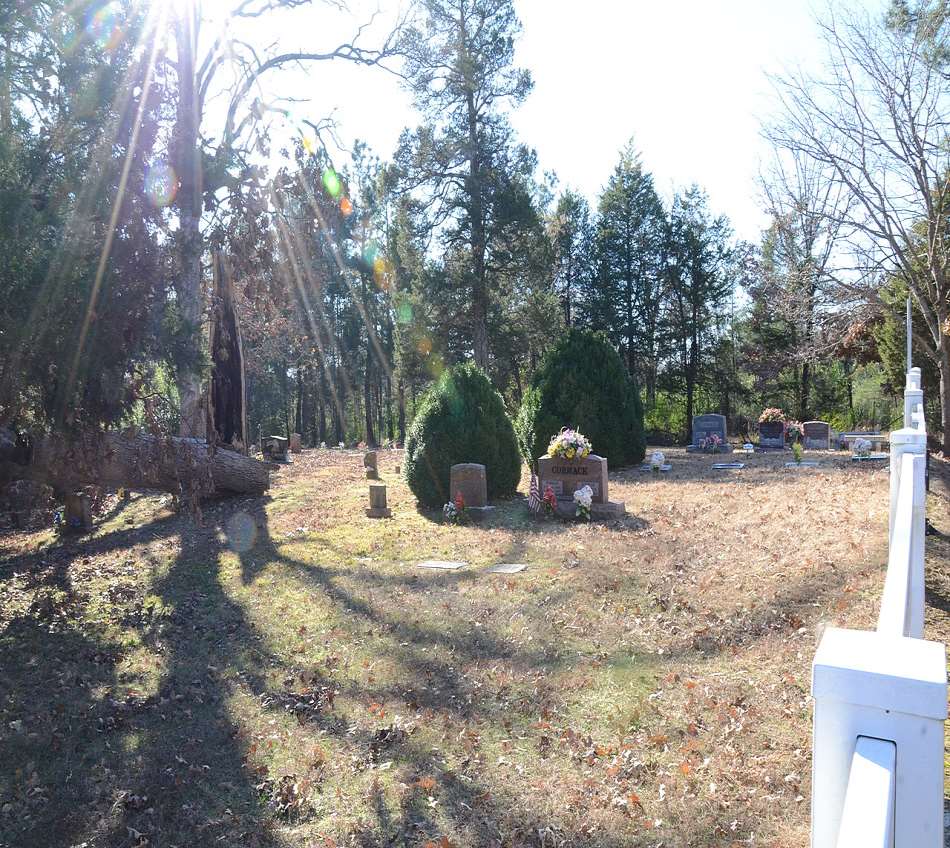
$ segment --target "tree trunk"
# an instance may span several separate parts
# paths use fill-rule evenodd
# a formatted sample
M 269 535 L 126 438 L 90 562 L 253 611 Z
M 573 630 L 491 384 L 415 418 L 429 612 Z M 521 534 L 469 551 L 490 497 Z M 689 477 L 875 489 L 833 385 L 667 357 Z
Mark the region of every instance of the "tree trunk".
M 371 348 L 371 342 L 368 338 L 367 343 L 367 357 L 366 366 L 364 372 L 364 410 L 365 438 L 366 444 L 370 447 L 376 447 L 377 443 L 374 429 L 372 399 Z
M 179 180 L 178 204 L 180 219 L 178 239 L 180 247 L 180 275 L 176 288 L 181 317 L 193 332 L 193 364 L 181 367 L 178 376 L 180 407 L 180 435 L 204 439 L 206 435 L 206 420 L 201 408 L 201 373 L 198 364 L 200 360 L 203 303 L 201 273 L 202 240 L 200 230 L 200 219 L 202 208 L 202 181 L 198 107 L 195 66 L 196 34 L 194 10 L 183 10 L 175 21 L 179 99 L 174 137 L 176 169 Z
M 87 433 L 73 440 L 54 435 L 44 437 L 34 446 L 27 465 L 7 465 L 14 475 L 44 480 L 59 489 L 65 490 L 90 483 L 141 489 L 159 489 L 178 494 L 185 492 L 207 495 L 218 492 L 261 493 L 269 488 L 269 465 L 231 450 L 214 450 L 201 440 L 180 437 L 158 438 L 147 433 Z
M 940 380 L 940 402 L 942 437 L 942 450 L 945 457 L 950 457 L 950 347 L 948 347 L 946 334 L 942 334 L 937 349 Z
M 237 314 L 233 303 L 231 277 L 221 266 L 220 257 L 215 257 L 214 273 L 215 293 L 210 350 L 212 368 L 208 410 L 208 432 L 216 444 L 231 445 L 243 453 L 247 452 L 248 436 L 246 416 L 246 391 L 242 341 Z
M 398 442 L 400 446 L 404 445 L 406 437 L 406 408 L 405 387 L 401 376 L 398 381 L 397 391 L 398 411 Z

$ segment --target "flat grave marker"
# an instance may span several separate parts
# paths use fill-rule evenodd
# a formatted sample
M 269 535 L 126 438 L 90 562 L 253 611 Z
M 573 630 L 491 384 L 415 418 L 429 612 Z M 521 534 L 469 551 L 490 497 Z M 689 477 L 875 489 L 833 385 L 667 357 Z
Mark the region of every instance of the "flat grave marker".
M 522 572 L 527 568 L 527 564 L 521 563 L 500 563 L 493 566 L 488 569 L 488 573 L 507 574 L 513 574 Z
M 712 468 L 716 470 L 738 470 L 744 468 L 746 464 L 739 462 L 730 462 L 726 463 L 713 463 Z
M 416 567 L 437 570 L 457 570 L 468 564 L 462 561 L 427 560 L 418 563 Z

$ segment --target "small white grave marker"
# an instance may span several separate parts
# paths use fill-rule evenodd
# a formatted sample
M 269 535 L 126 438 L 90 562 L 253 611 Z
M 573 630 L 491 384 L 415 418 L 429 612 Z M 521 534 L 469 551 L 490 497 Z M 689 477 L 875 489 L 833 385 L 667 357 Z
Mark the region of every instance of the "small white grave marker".
M 527 565 L 523 563 L 499 563 L 488 569 L 488 572 L 502 574 L 514 574 L 524 571 L 527 567 Z
M 427 560 L 422 562 L 418 563 L 418 567 L 423 568 L 445 570 L 455 570 L 463 567 L 468 563 L 460 561 Z
M 733 462 L 729 463 L 714 463 L 712 466 L 713 469 L 718 470 L 730 470 L 734 469 L 736 470 L 741 469 L 745 467 L 744 463 L 738 462 Z

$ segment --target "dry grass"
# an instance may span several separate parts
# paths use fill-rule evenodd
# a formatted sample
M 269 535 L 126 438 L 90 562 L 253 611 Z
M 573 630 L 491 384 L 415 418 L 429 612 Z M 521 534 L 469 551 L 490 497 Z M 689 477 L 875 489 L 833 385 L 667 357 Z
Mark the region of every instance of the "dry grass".
M 395 519 L 363 518 L 366 488 L 359 454 L 314 451 L 282 471 L 269 499 L 220 502 L 206 510 L 203 527 L 169 513 L 156 497 L 142 497 L 121 508 L 87 538 L 59 543 L 48 532 L 0 536 L 0 846 L 426 846 L 694 846 L 807 844 L 809 781 L 809 668 L 822 625 L 868 627 L 876 617 L 886 551 L 886 472 L 826 455 L 821 469 L 785 471 L 782 456 L 757 455 L 742 472 L 713 472 L 712 458 L 671 451 L 675 472 L 658 480 L 634 470 L 611 475 L 611 497 L 625 499 L 629 515 L 624 521 L 586 526 L 529 520 L 522 499 L 501 505 L 484 526 L 453 528 L 415 510 L 412 497 L 393 473 L 398 453 L 380 453 Z M 945 540 L 930 538 L 929 637 L 950 637 L 950 571 Z M 468 568 L 450 573 L 419 571 L 414 562 L 433 557 L 468 560 Z M 498 560 L 530 563 L 521 575 L 490 575 L 484 569 Z M 935 495 L 929 511 L 936 526 L 950 531 L 947 502 Z

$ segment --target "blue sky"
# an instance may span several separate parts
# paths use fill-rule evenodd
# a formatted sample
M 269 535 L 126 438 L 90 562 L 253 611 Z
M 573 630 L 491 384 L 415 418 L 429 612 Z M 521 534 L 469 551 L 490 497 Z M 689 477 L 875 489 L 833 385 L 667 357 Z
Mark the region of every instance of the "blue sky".
M 675 190 L 696 182 L 708 192 L 712 211 L 728 215 L 738 236 L 757 242 L 765 223 L 755 179 L 770 150 L 759 135 L 760 123 L 775 107 L 767 74 L 795 67 L 820 72 L 822 54 L 814 18 L 828 7 L 799 0 L 688 0 L 662 3 L 634 0 L 514 0 L 524 30 L 516 51 L 517 63 L 533 72 L 535 90 L 511 118 L 520 138 L 538 151 L 541 170 L 557 172 L 561 184 L 583 192 L 593 204 L 617 161 L 619 151 L 632 137 L 662 196 L 668 199 Z M 274 75 L 265 84 L 268 93 L 308 97 L 311 101 L 293 108 L 314 117 L 334 112 L 344 146 L 361 137 L 384 159 L 392 153 L 401 128 L 416 121 L 410 101 L 396 78 L 381 71 L 323 62 L 306 73 Z M 282 50 L 299 46 L 319 50 L 347 37 L 377 4 L 374 0 L 352 0 L 352 17 L 313 8 L 274 18 L 274 31 L 256 35 L 277 41 Z M 382 11 L 375 33 L 381 33 L 397 6 L 379 0 Z M 885 0 L 866 0 L 862 5 L 874 12 L 884 8 Z

